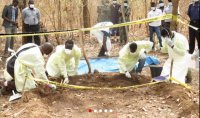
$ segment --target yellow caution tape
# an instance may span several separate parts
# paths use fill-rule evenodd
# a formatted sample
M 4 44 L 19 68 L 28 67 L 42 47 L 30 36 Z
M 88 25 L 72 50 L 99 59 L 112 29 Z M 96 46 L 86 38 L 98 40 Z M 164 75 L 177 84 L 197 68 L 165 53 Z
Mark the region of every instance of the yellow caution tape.
M 178 19 L 178 15 L 173 15 L 172 17 L 172 21 L 177 21 Z
M 177 82 L 181 85 L 188 89 L 191 89 L 191 87 L 190 87 L 186 84 L 184 84 L 172 77 L 170 79 L 171 82 L 172 80 Z
M 167 19 L 172 18 L 172 14 L 166 14 L 168 15 L 164 15 L 157 17 L 150 18 L 134 21 L 129 22 L 118 24 L 116 24 L 111 26 L 107 26 L 92 28 L 83 28 L 79 30 L 83 31 L 98 30 L 98 29 L 109 28 L 119 27 L 131 25 L 145 23 L 156 21 Z M 25 36 L 29 36 L 42 35 L 57 34 L 70 33 L 75 32 L 79 32 L 78 28 L 77 30 L 67 31 L 62 31 L 42 33 L 34 33 L 28 34 L 24 33 L 26 34 L 7 35 L 8 34 L 4 35 L 0 35 L 0 37 L 12 37 Z
M 136 88 L 145 86 L 152 85 L 164 82 L 165 82 L 169 81 L 167 79 L 159 82 L 155 82 L 146 84 L 131 86 L 125 87 L 108 88 L 94 87 L 80 86 L 74 85 L 64 84 L 56 82 L 45 80 L 38 79 L 29 77 L 26 78 L 39 82 L 41 82 L 47 84 L 51 84 L 61 87 L 70 88 L 81 89 L 85 89 L 100 90 L 124 90 Z
M 117 24 L 110 26 L 96 27 L 95 29 L 94 27 L 90 28 L 83 28 L 79 30 L 84 31 L 86 31 L 95 30 L 107 28 L 121 27 L 126 26 L 138 24 L 151 22 L 156 21 L 172 18 L 172 20 L 176 20 L 181 23 L 190 27 L 198 31 L 200 29 L 198 28 L 197 28 L 186 23 L 185 23 L 179 19 L 177 18 L 179 17 L 174 15 L 174 17 L 172 14 L 166 14 L 168 15 L 163 15 L 158 17 L 143 19 L 135 21 L 128 22 L 119 24 Z M 31 36 L 42 35 L 57 34 L 70 33 L 75 32 L 79 32 L 79 31 L 77 28 L 76 30 L 60 31 L 47 32 L 43 33 L 45 32 L 39 33 L 26 33 L 10 34 L 12 35 L 6 34 L 7 35 L 3 34 L 4 35 L 0 34 L 0 37 L 11 37 L 26 36 Z
M 199 31 L 199 28 L 197 28 L 184 22 L 179 19 L 178 18 L 178 22 L 179 22 L 192 28 L 195 30 Z

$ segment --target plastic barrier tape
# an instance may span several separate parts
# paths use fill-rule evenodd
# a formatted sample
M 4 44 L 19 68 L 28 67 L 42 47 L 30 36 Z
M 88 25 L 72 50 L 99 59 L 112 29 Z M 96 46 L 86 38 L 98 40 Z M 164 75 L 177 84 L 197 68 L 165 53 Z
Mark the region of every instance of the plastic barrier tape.
M 83 28 L 79 30 L 77 29 L 73 30 L 61 31 L 52 31 L 44 33 L 45 32 L 37 33 L 18 33 L 11 35 L 13 34 L 0 34 L 0 37 L 10 37 L 25 36 L 29 36 L 42 35 L 57 34 L 70 33 L 75 32 L 79 32 L 80 30 L 83 31 L 98 30 L 98 29 L 109 28 L 119 27 L 131 25 L 145 23 L 156 21 L 167 19 L 172 18 L 172 14 L 166 14 L 168 15 L 163 15 L 158 17 L 150 18 L 140 20 L 128 22 L 119 24 L 116 24 L 111 26 L 107 26 L 92 28 Z
M 174 16 L 171 14 L 166 14 L 168 15 L 163 15 L 158 17 L 150 18 L 134 21 L 118 24 L 113 25 L 111 26 L 107 26 L 92 28 L 83 28 L 79 30 L 80 29 L 71 30 L 55 31 L 44 32 L 34 33 L 24 33 L 8 34 L 0 34 L 0 37 L 11 37 L 26 36 L 44 35 L 55 34 L 71 33 L 73 32 L 86 31 L 95 30 L 107 28 L 121 27 L 131 25 L 145 23 L 156 21 L 172 18 L 173 20 L 177 20 L 177 21 L 194 29 L 198 31 L 199 31 L 199 28 L 197 28 L 186 23 L 185 23 L 179 19 L 177 17 L 179 16 Z
M 177 82 L 181 85 L 188 89 L 190 89 L 192 88 L 186 85 L 188 84 L 184 84 L 172 77 L 169 79 Z
M 27 78 L 35 81 L 40 82 L 47 84 L 53 84 L 60 87 L 70 88 L 81 89 L 85 89 L 100 90 L 124 90 L 136 88 L 145 86 L 152 85 L 164 82 L 168 82 L 168 81 L 167 79 L 159 82 L 155 82 L 141 85 L 137 85 L 133 86 L 123 87 L 109 88 L 94 87 L 80 86 L 74 85 L 64 84 L 56 82 L 44 80 L 34 78 L 28 77 Z
M 188 24 L 184 22 L 179 19 L 177 21 L 179 22 L 192 28 L 195 30 L 199 31 L 199 28 L 197 28 Z

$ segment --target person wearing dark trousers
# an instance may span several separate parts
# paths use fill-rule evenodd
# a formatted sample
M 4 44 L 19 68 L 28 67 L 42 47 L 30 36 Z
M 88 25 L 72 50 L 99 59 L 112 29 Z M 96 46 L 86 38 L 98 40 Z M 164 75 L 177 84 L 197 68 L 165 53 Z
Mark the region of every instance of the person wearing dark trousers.
M 18 12 L 18 7 L 17 9 L 18 4 L 18 0 L 13 0 L 12 4 L 9 5 L 5 5 L 4 9 L 3 10 L 2 17 L 4 20 L 2 25 L 5 29 L 5 33 L 8 34 L 12 34 L 17 33 L 17 28 L 18 22 L 17 24 Z M 8 48 L 9 48 L 13 49 L 14 45 L 14 41 L 15 37 L 7 37 L 6 40 L 5 48 L 4 53 L 4 57 L 8 52 Z
M 103 32 L 103 41 L 104 39 L 102 47 L 99 53 L 98 57 L 105 56 L 106 56 L 105 53 L 106 52 L 108 52 L 107 48 L 106 47 L 106 43 L 105 39 L 106 41 L 108 36 L 109 38 L 109 33 L 105 31 L 101 31 Z M 107 54 L 110 55 L 109 53 Z
M 189 5 L 188 13 L 187 14 L 190 18 L 190 25 L 195 27 L 199 28 L 199 14 L 200 16 L 199 9 L 200 5 L 199 0 L 194 0 L 195 2 Z M 192 54 L 193 54 L 193 53 L 195 49 L 195 38 L 196 38 L 198 45 L 198 50 L 199 48 L 199 33 L 198 31 L 193 29 L 194 28 L 189 27 L 189 43 L 190 41 L 189 46 L 189 53 Z
M 26 32 L 31 32 L 36 33 L 40 31 L 39 21 L 41 17 L 40 15 L 40 11 L 36 8 L 34 6 L 34 2 L 35 1 L 31 0 L 29 2 L 29 7 L 26 7 L 26 8 L 22 10 L 22 20 L 23 20 L 25 24 L 25 28 Z M 40 39 L 39 35 L 38 35 L 34 36 L 34 38 L 35 44 L 40 45 Z M 29 43 L 32 43 L 32 36 L 27 36 L 27 41 L 25 42 Z

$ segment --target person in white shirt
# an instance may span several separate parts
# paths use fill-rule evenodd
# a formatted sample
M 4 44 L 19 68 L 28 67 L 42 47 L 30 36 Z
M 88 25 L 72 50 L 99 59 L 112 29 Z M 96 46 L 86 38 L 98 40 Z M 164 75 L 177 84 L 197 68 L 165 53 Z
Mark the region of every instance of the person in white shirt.
M 168 0 L 169 4 L 168 2 L 168 6 L 165 7 L 163 15 L 164 13 L 164 15 L 167 14 L 172 14 L 173 10 L 173 7 L 172 0 Z M 170 28 L 171 18 L 169 19 L 165 19 L 164 27 L 166 28 Z M 178 14 L 180 14 L 179 7 L 178 8 Z M 176 27 L 176 32 L 177 30 L 177 25 Z
M 153 21 L 155 22 L 150 22 L 149 25 L 150 37 L 150 41 L 153 42 L 154 42 L 153 39 L 153 32 L 155 31 L 158 38 L 159 39 L 160 47 L 162 47 L 162 42 L 160 29 L 161 23 L 161 21 Z M 148 18 L 157 17 L 162 15 L 162 11 L 161 10 L 156 8 L 155 6 L 155 2 L 151 2 L 151 10 L 148 14 Z M 152 50 L 154 50 L 154 46 L 153 44 Z

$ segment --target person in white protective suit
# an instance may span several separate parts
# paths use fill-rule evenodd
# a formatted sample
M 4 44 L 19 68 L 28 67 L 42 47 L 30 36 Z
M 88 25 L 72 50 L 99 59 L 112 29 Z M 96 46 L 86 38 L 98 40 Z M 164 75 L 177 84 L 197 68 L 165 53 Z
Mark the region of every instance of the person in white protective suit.
M 80 48 L 77 47 L 72 40 L 67 40 L 65 44 L 66 45 L 60 45 L 56 47 L 56 52 L 50 56 L 50 57 L 47 63 L 46 68 L 47 71 L 50 76 L 55 77 L 57 78 L 62 76 L 63 77 L 65 78 L 63 82 L 65 84 L 69 84 L 68 75 L 71 76 L 78 75 L 78 68 L 81 55 L 81 51 Z
M 22 46 L 18 49 L 16 53 L 13 50 L 12 56 L 8 58 L 6 64 L 6 68 L 4 72 L 4 77 L 6 78 L 2 81 L 1 85 L 3 85 L 5 89 L 4 90 L 5 93 L 7 89 L 11 90 L 15 90 L 15 88 L 18 92 L 22 92 L 24 81 L 26 76 L 30 77 L 34 77 L 31 75 L 33 75 L 31 69 L 33 69 L 37 78 L 41 79 L 46 80 L 48 81 L 47 76 L 46 76 L 44 67 L 45 63 L 44 57 L 48 57 L 49 54 L 53 51 L 53 47 L 50 43 L 46 43 L 41 46 L 36 46 L 38 45 L 31 43 L 29 43 Z M 34 80 L 27 79 L 24 91 L 28 91 L 37 87 L 34 85 L 36 84 Z M 56 86 L 47 84 L 47 86 L 48 86 L 55 90 L 56 88 Z
M 110 51 L 112 47 L 111 46 L 111 41 L 109 37 L 111 33 L 112 35 L 112 28 L 102 28 L 104 29 L 92 30 L 91 29 L 91 34 L 93 34 L 97 39 L 101 47 L 102 47 L 100 52 L 99 53 L 98 57 L 105 56 L 111 57 L 110 56 L 109 49 Z M 114 24 L 111 22 L 101 22 L 97 24 L 92 28 L 107 26 L 111 26 Z
M 181 82 L 185 84 L 185 78 L 187 74 L 189 68 L 185 67 L 185 56 L 188 50 L 189 50 L 189 46 L 188 41 L 185 36 L 184 36 L 181 34 L 174 31 L 170 31 L 170 29 L 168 28 L 166 28 L 162 30 L 161 33 L 163 40 L 163 47 L 161 48 L 161 52 L 164 53 L 168 53 L 169 57 L 165 63 L 163 67 L 163 69 L 161 73 L 161 76 L 165 76 L 169 75 L 167 79 L 169 79 L 171 75 L 170 76 L 170 71 L 172 58 L 174 59 L 172 73 L 172 77 Z M 177 83 L 178 82 L 172 81 L 173 83 Z
M 139 61 L 138 68 L 136 70 L 137 75 L 140 75 L 143 68 L 145 64 L 146 58 L 146 53 L 147 53 L 152 49 L 153 43 L 149 41 L 134 41 L 136 42 L 126 44 L 120 51 L 119 54 L 119 67 L 120 73 L 125 74 L 125 75 L 127 78 L 131 78 L 130 71 L 134 70 L 136 68 L 134 68 L 138 61 Z

